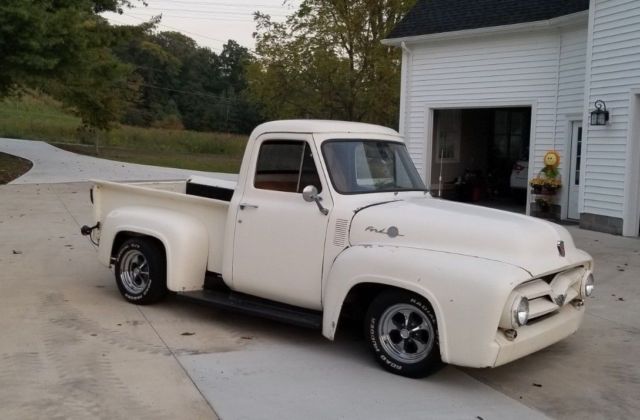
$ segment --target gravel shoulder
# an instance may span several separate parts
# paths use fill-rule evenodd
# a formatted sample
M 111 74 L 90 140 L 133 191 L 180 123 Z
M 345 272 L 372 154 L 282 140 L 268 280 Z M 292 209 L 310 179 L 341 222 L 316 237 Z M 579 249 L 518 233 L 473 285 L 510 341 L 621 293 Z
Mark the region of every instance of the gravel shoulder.
M 32 162 L 26 159 L 0 152 L 0 185 L 6 184 L 21 176 L 30 170 L 33 166 Z

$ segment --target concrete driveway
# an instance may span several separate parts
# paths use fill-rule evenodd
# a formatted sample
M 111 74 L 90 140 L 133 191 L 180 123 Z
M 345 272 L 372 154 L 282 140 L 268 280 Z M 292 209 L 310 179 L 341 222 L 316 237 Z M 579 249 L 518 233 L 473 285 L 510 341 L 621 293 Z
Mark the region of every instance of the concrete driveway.
M 22 157 L 33 162 L 33 167 L 28 173 L 12 182 L 12 184 L 61 183 L 87 181 L 93 179 L 98 179 L 114 181 L 123 181 L 172 180 L 185 179 L 190 175 L 214 176 L 218 178 L 233 180 L 237 179 L 236 174 L 213 173 L 126 163 L 96 158 L 77 154 L 60 149 L 40 141 L 34 141 L 0 138 L 0 152 Z
M 640 241 L 573 229 L 578 244 L 596 257 L 598 284 L 596 296 L 588 302 L 585 324 L 576 335 L 541 352 L 498 369 L 467 370 L 450 367 L 425 380 L 408 380 L 378 370 L 361 340 L 345 330 L 334 343 L 324 340 L 319 333 L 186 303 L 171 298 L 161 304 L 142 307 L 125 303 L 120 297 L 110 271 L 97 263 L 94 247 L 78 232 L 80 225 L 90 222 L 89 183 L 29 183 L 19 178 L 18 183 L 0 188 L 0 418 L 186 418 L 265 419 L 294 418 L 321 419 L 453 418 L 457 419 L 566 418 L 633 418 L 640 408 L 640 297 Z

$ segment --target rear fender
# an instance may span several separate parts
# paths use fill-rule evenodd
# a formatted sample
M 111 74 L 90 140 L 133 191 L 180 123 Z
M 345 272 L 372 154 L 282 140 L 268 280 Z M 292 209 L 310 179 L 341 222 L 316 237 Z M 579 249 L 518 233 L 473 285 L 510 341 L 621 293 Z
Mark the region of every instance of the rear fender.
M 161 242 L 165 248 L 167 269 L 167 288 L 172 291 L 189 291 L 202 289 L 207 265 L 209 243 L 206 227 L 195 218 L 175 212 L 163 209 L 131 206 L 119 208 L 110 212 L 101 223 L 100 240 L 98 252 L 98 258 L 104 265 L 111 266 L 112 258 L 119 251 L 113 249 L 114 240 L 118 234 L 127 232 L 136 235 L 145 235 L 155 238 Z

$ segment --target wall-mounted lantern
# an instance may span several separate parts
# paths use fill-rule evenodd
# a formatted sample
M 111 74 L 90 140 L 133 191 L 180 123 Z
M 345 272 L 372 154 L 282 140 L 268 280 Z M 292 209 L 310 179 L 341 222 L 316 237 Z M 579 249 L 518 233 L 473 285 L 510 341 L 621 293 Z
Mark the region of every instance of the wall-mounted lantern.
M 606 107 L 605 101 L 600 100 L 596 100 L 594 105 L 596 109 L 590 113 L 590 125 L 595 126 L 604 126 L 608 124 L 610 114 Z

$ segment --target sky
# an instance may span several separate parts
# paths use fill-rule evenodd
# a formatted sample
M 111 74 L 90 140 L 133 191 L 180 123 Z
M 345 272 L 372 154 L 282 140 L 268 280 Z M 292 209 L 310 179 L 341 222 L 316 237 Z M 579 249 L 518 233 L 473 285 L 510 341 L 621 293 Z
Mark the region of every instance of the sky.
M 216 52 L 220 52 L 224 43 L 231 39 L 252 50 L 255 45 L 252 35 L 255 31 L 255 24 L 253 20 L 253 12 L 258 11 L 271 15 L 274 21 L 283 21 L 287 15 L 296 10 L 302 0 L 146 0 L 147 8 L 140 2 L 132 0 L 136 7 L 132 9 L 125 9 L 123 14 L 105 13 L 104 16 L 113 24 L 138 24 L 149 20 L 152 16 L 162 15 L 162 19 L 157 29 L 161 31 L 178 31 L 195 40 L 199 45 L 208 47 Z

